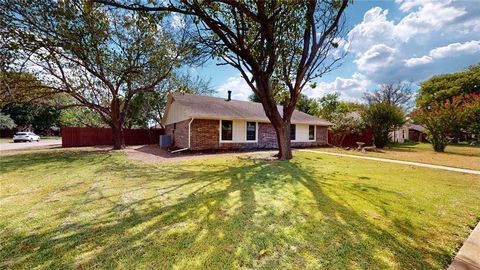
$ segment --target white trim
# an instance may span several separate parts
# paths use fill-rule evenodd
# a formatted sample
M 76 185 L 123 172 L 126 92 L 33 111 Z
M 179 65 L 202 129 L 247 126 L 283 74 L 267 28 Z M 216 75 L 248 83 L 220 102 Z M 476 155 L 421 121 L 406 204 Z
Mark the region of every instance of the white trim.
M 235 142 L 233 140 L 233 120 L 223 119 L 219 119 L 219 142 L 222 143 L 231 143 Z M 232 140 L 222 140 L 222 121 L 231 121 L 232 123 Z
M 213 120 L 222 120 L 241 121 L 245 121 L 262 123 L 266 123 L 270 124 L 271 123 L 268 119 L 252 118 L 231 118 L 215 117 L 201 116 L 203 115 L 188 114 L 188 117 L 192 117 L 196 119 Z M 308 125 L 312 125 L 329 127 L 334 125 L 333 123 L 331 124 L 320 123 L 314 122 L 316 123 L 308 122 L 291 122 L 291 124 Z
M 241 120 L 225 119 L 219 119 L 219 143 L 258 143 L 258 122 L 256 121 Z M 243 121 L 245 126 L 244 140 L 234 140 L 234 121 Z M 231 121 L 232 123 L 232 140 L 222 140 L 222 121 Z M 247 129 L 247 122 L 255 122 L 256 124 L 256 140 L 247 140 L 247 133 L 246 135 Z
M 317 125 L 309 124 L 304 124 L 303 125 L 307 125 L 307 138 L 309 138 L 309 128 L 310 126 L 314 126 L 314 139 L 312 140 L 309 139 L 305 140 L 291 140 L 291 142 L 299 143 L 310 142 L 316 142 L 316 139 Z M 291 125 L 295 125 L 296 126 L 295 131 L 295 138 L 299 137 L 298 136 L 297 132 L 298 128 L 298 125 L 302 125 L 302 124 L 295 124 L 291 123 Z
M 314 135 L 312 140 L 310 139 L 308 140 L 311 142 L 312 142 L 316 141 L 317 135 L 316 137 L 317 133 L 317 127 L 316 125 L 309 125 L 309 127 L 310 129 L 310 126 L 313 126 L 314 128 Z M 309 134 L 309 130 L 308 132 L 308 136 L 310 137 Z
M 192 147 L 191 146 L 191 123 L 193 122 L 194 118 L 191 118 L 191 119 L 188 126 L 189 129 L 188 134 L 188 148 Z
M 245 121 L 245 142 L 250 143 L 258 143 L 258 122 L 254 121 Z M 249 122 L 254 122 L 255 124 L 255 140 L 247 140 L 248 127 L 247 124 Z

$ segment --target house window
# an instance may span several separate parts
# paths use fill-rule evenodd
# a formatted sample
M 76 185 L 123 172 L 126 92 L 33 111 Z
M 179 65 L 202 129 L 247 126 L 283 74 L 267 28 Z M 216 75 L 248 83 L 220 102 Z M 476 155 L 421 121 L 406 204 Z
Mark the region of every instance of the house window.
M 296 126 L 295 124 L 291 124 L 290 127 L 290 132 L 291 140 L 296 140 Z
M 402 138 L 405 139 L 405 130 L 402 130 Z
M 246 131 L 246 137 L 247 141 L 255 141 L 256 139 L 256 122 L 247 122 Z
M 315 126 L 313 125 L 309 125 L 309 140 L 315 140 Z
M 228 120 L 222 120 L 221 123 L 221 139 L 224 141 L 230 141 L 232 140 L 233 122 Z

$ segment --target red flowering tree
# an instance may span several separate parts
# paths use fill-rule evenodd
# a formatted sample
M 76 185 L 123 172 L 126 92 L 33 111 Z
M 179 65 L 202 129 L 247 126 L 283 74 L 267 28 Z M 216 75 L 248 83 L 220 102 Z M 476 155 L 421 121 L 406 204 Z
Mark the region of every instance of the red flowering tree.
M 469 132 L 476 135 L 477 139 L 480 134 L 480 95 L 476 93 L 470 95 L 464 98 L 463 111 L 465 119 L 465 129 Z
M 440 103 L 433 103 L 426 107 L 419 109 L 413 113 L 414 119 L 427 128 L 427 139 L 433 144 L 434 151 L 439 152 L 444 152 L 445 148 L 449 141 L 448 137 L 453 135 L 464 125 L 466 117 L 465 103 L 463 97 L 454 97 L 452 98 Z

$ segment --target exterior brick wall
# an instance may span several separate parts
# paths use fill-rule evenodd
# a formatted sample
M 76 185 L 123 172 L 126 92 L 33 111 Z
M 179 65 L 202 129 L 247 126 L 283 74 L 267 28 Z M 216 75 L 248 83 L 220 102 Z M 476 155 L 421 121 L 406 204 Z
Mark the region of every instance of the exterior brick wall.
M 171 136 L 173 140 L 173 146 L 177 148 L 187 148 L 188 146 L 188 128 L 190 120 L 188 119 L 174 124 L 170 124 L 165 126 L 165 134 Z
M 219 149 L 219 120 L 213 120 L 195 119 L 191 125 L 191 150 L 202 150 L 215 149 Z
M 276 134 L 272 125 L 268 123 L 258 123 L 258 143 L 219 143 L 219 120 L 209 120 L 195 119 L 191 125 L 191 150 L 227 149 L 257 148 L 268 149 L 277 148 Z M 328 127 L 317 126 L 316 135 L 316 142 L 292 142 L 292 147 L 310 147 L 326 145 L 328 136 Z

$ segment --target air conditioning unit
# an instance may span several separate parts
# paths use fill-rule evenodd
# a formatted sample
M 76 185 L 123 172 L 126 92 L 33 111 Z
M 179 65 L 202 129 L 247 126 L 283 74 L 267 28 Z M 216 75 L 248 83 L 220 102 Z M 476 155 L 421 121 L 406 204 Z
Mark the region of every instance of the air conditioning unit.
M 169 135 L 160 135 L 159 143 L 161 148 L 166 148 L 172 146 L 172 137 Z

